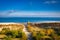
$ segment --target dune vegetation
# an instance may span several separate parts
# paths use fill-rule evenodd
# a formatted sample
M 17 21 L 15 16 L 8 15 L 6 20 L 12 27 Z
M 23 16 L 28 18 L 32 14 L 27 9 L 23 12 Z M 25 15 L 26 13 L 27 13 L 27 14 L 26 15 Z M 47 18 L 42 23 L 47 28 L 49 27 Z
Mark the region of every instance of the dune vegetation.
M 27 37 L 25 33 L 21 30 L 10 30 L 6 28 L 2 29 L 2 31 L 0 33 L 1 36 L 0 37 L 3 36 L 2 38 L 5 40 L 27 40 Z
M 46 27 L 47 28 L 40 27 L 40 25 L 37 24 L 37 26 L 34 25 L 36 24 L 28 23 L 27 27 L 29 32 L 31 32 L 32 36 L 31 35 L 32 39 L 33 40 L 60 40 L 60 30 L 58 28 Z M 47 26 L 46 24 L 45 26 Z M 39 27 L 38 27 L 38 26 L 39 26 Z
M 17 25 L 16 24 L 11 26 L 11 25 L 8 25 L 8 26 L 10 26 L 10 27 L 7 27 L 7 25 L 0 25 L 0 27 L 2 27 L 2 30 L 0 31 L 0 39 L 2 39 L 2 40 L 60 40 L 60 28 L 59 28 L 60 27 L 60 24 L 59 23 L 41 23 L 39 24 L 39 23 L 37 24 L 37 23 L 31 23 L 29 22 L 27 23 L 27 25 L 24 26 L 19 24 L 19 25 Z M 13 28 L 11 29 L 11 28 Z M 15 29 L 17 29 L 15 30 Z M 4 26 L 4 27 L 3 26 Z M 6 27 L 6 28 L 5 28 Z M 13 30 L 12 29 L 13 29 Z
M 1 25 L 0 23 L 0 26 L 2 30 L 0 32 L 0 39 L 5 40 L 27 40 L 27 37 L 24 31 L 23 32 L 24 26 L 23 24 L 3 24 Z

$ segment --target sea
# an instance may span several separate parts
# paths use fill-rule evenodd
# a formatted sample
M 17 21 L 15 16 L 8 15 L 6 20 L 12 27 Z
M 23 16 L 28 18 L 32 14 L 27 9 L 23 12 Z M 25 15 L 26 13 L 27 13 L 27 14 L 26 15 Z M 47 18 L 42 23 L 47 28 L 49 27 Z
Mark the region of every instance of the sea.
M 0 17 L 0 22 L 22 22 L 20 23 L 27 22 L 36 22 L 49 21 L 60 21 L 60 17 Z

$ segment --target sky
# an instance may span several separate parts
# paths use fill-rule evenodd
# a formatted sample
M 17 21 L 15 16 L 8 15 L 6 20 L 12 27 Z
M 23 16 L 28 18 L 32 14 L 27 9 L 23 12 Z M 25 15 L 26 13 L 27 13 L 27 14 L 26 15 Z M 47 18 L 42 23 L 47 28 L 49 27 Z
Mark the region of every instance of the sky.
M 60 0 L 0 0 L 0 17 L 60 17 L 60 11 L 59 13 L 60 9 Z

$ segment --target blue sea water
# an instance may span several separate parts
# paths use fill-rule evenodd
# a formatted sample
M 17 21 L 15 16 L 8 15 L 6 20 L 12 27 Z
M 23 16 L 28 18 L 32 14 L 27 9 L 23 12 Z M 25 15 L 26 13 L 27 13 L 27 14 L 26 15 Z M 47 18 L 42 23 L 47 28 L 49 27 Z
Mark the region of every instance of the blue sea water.
M 60 17 L 10 17 L 4 18 L 0 17 L 0 22 L 29 22 L 27 21 L 32 22 L 36 22 L 47 21 L 60 21 Z

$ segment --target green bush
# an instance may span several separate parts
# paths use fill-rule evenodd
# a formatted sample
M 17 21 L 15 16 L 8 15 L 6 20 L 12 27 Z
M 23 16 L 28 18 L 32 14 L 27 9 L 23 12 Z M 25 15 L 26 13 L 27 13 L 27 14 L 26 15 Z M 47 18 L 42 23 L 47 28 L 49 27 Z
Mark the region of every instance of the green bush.
M 8 30 L 7 28 L 3 28 L 1 32 L 0 33 L 1 34 L 3 34 L 7 36 L 3 39 L 6 40 L 11 40 L 11 38 L 20 38 L 22 40 L 27 40 L 26 34 L 23 32 L 21 31 L 23 30 Z
M 6 40 L 12 40 L 11 37 L 12 36 L 7 36 L 3 39 Z
M 0 34 L 5 34 L 9 31 L 11 30 L 8 28 L 3 28 Z

